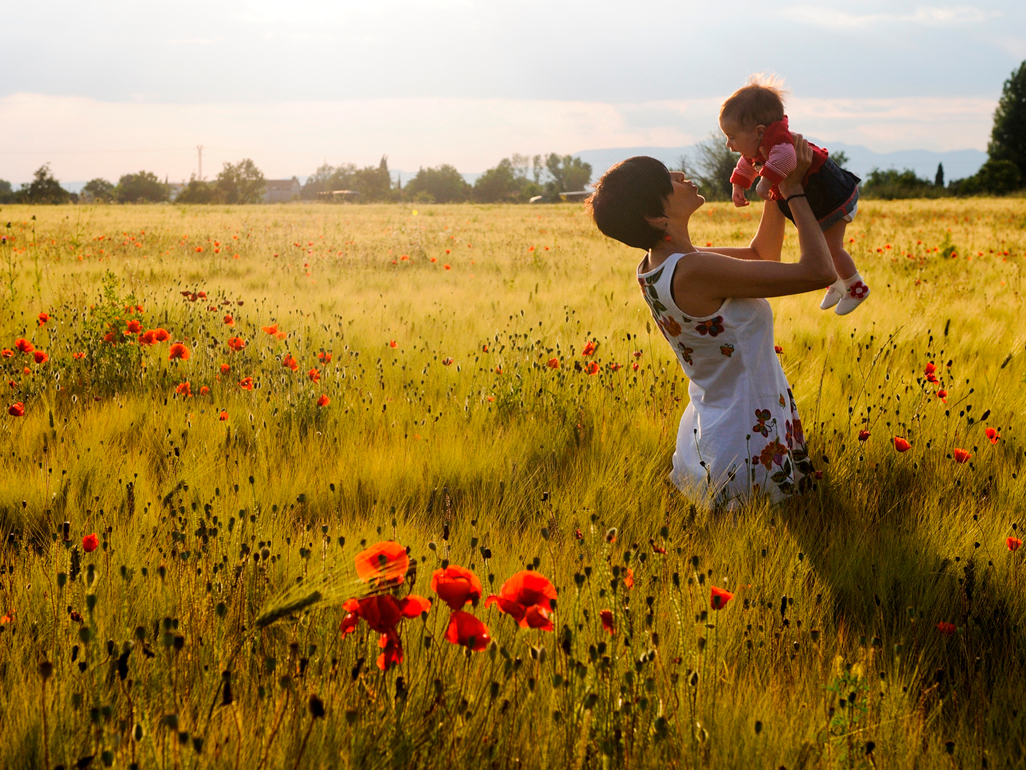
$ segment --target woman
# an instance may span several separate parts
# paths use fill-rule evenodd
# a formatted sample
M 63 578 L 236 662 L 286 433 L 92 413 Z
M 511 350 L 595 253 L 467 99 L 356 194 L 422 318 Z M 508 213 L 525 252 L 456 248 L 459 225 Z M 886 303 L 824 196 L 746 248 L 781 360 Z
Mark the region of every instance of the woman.
M 803 193 L 802 180 L 813 159 L 809 144 L 796 134 L 797 168 L 778 185 L 798 228 L 801 255 L 798 263 L 780 263 L 785 219 L 778 206 L 765 206 L 757 233 L 749 246 L 702 251 L 693 247 L 688 220 L 705 202 L 695 185 L 653 158 L 635 157 L 614 166 L 602 178 L 589 202 L 596 224 L 603 233 L 626 244 L 649 251 L 638 267 L 637 278 L 655 319 L 689 379 L 690 401 L 679 426 L 671 478 L 682 491 L 695 492 L 714 508 L 729 508 L 763 493 L 775 502 L 795 493 L 812 470 L 796 405 L 774 349 L 772 310 L 764 298 L 822 290 L 837 280 L 827 243 Z

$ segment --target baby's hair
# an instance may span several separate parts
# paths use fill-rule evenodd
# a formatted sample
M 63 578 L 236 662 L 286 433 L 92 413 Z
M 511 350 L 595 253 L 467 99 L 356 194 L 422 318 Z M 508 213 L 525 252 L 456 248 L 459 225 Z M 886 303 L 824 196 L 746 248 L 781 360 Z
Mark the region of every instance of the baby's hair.
M 784 119 L 784 106 L 783 97 L 785 93 L 782 80 L 772 75 L 755 74 L 750 76 L 745 86 L 737 90 L 722 105 L 720 113 L 720 121 L 729 120 L 744 126 L 766 125 Z

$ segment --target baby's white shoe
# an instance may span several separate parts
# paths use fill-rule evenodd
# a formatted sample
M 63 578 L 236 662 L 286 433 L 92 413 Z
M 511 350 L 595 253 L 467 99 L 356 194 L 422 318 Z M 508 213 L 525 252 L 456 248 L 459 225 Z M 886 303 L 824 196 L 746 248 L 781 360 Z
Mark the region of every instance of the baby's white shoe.
M 837 303 L 835 311 L 836 315 L 846 315 L 853 311 L 867 298 L 870 293 L 870 289 L 856 274 L 855 279 L 846 288 L 844 294 Z
M 822 310 L 827 310 L 832 308 L 837 305 L 844 295 L 844 290 L 843 281 L 839 280 L 828 287 L 819 307 Z

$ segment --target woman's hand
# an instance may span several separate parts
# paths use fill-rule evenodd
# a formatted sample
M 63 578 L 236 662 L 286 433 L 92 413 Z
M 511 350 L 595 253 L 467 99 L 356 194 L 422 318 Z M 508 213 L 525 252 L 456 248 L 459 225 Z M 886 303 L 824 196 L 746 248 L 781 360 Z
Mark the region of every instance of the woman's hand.
M 813 158 L 813 152 L 807 141 L 799 134 L 793 134 L 793 141 L 796 154 L 797 166 L 779 183 L 778 188 L 785 198 L 804 192 L 802 182 L 811 166 Z

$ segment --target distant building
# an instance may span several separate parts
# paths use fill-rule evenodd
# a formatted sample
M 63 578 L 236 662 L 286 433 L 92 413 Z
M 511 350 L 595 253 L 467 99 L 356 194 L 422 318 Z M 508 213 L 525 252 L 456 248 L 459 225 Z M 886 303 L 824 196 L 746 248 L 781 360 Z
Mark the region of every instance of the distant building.
M 319 196 L 327 200 L 334 202 L 343 202 L 355 200 L 361 194 L 360 191 L 352 190 L 334 190 L 332 191 L 326 191 L 319 193 Z
M 584 201 L 592 194 L 591 191 L 572 191 L 568 192 L 559 192 L 560 201 L 567 202 Z
M 297 179 L 294 175 L 290 180 L 266 180 L 263 201 L 265 203 L 271 203 L 286 202 L 299 199 L 301 190 L 301 186 Z
M 185 188 L 187 184 L 181 183 L 169 183 L 167 186 L 169 197 L 169 201 L 173 202 Z

